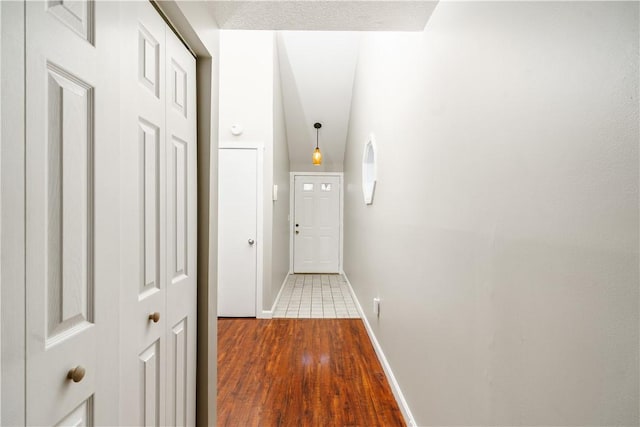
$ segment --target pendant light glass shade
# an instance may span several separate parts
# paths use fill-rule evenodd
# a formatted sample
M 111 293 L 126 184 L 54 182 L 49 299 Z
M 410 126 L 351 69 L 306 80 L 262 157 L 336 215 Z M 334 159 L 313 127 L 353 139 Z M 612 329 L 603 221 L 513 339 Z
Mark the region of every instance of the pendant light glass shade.
M 316 147 L 313 153 L 312 158 L 312 164 L 316 166 L 322 164 L 322 154 L 319 149 L 319 130 L 322 126 L 321 123 L 316 123 L 315 122 L 314 127 L 316 130 L 317 139 L 316 143 Z
M 319 148 L 316 147 L 313 153 L 312 157 L 312 161 L 313 165 L 321 165 L 322 163 L 322 154 L 319 149 Z

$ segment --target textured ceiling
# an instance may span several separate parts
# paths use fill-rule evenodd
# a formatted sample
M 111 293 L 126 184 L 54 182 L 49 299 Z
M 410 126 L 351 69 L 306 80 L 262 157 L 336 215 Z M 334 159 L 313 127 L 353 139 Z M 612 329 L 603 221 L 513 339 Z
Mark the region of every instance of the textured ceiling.
M 343 0 L 261 1 L 224 0 L 226 1 L 209 1 L 210 8 L 221 29 L 252 30 L 332 31 L 422 31 L 437 2 L 424 0 L 404 1 L 371 1 L 365 0 L 347 1 Z

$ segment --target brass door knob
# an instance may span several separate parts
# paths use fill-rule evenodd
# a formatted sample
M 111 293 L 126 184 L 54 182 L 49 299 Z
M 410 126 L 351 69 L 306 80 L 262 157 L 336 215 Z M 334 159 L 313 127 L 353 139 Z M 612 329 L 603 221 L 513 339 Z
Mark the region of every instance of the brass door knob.
M 81 382 L 84 377 L 86 372 L 86 370 L 80 365 L 70 370 L 69 371 L 67 375 L 67 379 L 71 380 L 75 383 Z
M 159 312 L 156 312 L 149 314 L 148 318 L 149 320 L 155 322 L 153 323 L 158 323 L 160 319 L 160 314 Z

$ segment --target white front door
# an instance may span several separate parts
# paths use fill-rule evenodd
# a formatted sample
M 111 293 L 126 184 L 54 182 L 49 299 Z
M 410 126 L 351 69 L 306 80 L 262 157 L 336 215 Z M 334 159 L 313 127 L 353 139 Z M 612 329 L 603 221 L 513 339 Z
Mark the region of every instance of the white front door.
M 181 43 L 149 2 L 123 2 L 120 52 L 122 56 L 121 163 L 122 220 L 121 249 L 122 286 L 120 408 L 120 425 L 153 426 L 195 425 L 196 324 L 196 99 L 195 60 Z
M 259 243 L 257 237 L 258 203 L 258 153 L 256 149 L 219 149 L 218 228 L 219 239 L 218 252 L 218 315 L 222 317 L 256 317 L 257 270 L 257 247 Z
M 27 347 L 26 386 L 26 424 L 31 425 L 118 425 L 117 402 L 117 382 L 113 381 L 117 368 L 119 256 L 118 243 L 118 165 L 118 58 L 112 53 L 117 51 L 118 5 L 110 2 L 77 1 L 73 2 L 26 2 L 26 209 L 27 219 L 26 242 L 26 343 Z
M 339 273 L 340 249 L 340 177 L 336 176 L 304 176 L 296 175 L 294 179 L 295 192 L 294 201 L 294 273 Z

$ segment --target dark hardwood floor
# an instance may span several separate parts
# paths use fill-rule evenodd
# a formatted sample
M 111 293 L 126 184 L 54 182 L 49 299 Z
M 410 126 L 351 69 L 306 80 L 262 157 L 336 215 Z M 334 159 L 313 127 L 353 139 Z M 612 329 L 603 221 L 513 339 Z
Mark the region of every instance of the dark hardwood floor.
M 344 426 L 389 427 L 405 425 L 384 373 L 360 319 L 279 319 L 267 320 L 222 318 L 218 320 L 218 426 L 260 427 L 283 426 Z

